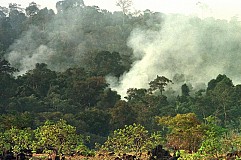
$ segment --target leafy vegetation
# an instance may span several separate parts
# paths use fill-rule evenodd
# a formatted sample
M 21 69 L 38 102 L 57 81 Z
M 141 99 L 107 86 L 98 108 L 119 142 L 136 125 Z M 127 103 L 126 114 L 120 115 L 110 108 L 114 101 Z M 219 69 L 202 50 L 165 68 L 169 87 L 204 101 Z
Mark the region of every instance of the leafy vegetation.
M 75 150 L 76 147 L 80 145 L 83 145 L 83 138 L 76 134 L 76 128 L 70 125 L 66 124 L 66 121 L 62 120 L 59 121 L 55 123 L 57 124 L 53 124 L 47 120 L 43 126 L 41 126 L 35 130 L 35 136 L 36 138 L 35 145 L 33 145 L 37 148 L 42 148 L 45 150 L 47 150 L 52 147 L 53 148 L 59 152 L 57 153 L 71 153 L 71 151 Z
M 114 131 L 113 135 L 110 136 L 101 148 L 101 150 L 106 150 L 111 152 L 120 153 L 124 153 L 133 152 L 137 154 L 142 152 L 146 152 L 150 150 L 160 143 L 162 143 L 162 137 L 160 137 L 160 134 L 154 133 L 150 135 L 146 129 L 142 126 L 139 123 L 138 125 L 134 123 L 135 124 L 126 126 L 122 129 L 118 129 Z
M 177 75 L 172 79 L 158 73 L 157 77 L 146 84 L 147 88 L 129 88 L 124 99 L 108 84 L 106 78 L 113 75 L 118 79 L 129 70 L 140 57 L 133 56 L 133 51 L 127 46 L 128 38 L 134 28 L 147 28 L 155 31 L 162 22 L 163 13 L 155 13 L 148 10 L 138 15 L 134 15 L 129 12 L 130 0 L 117 2 L 122 12 L 110 12 L 100 9 L 96 6 L 86 6 L 82 0 L 64 0 L 57 3 L 57 14 L 47 8 L 39 9 L 37 4 L 33 2 L 25 9 L 19 8 L 17 4 L 10 4 L 8 8 L 0 7 L 0 136 L 0 150 L 12 149 L 17 152 L 24 148 L 37 149 L 41 148 L 45 151 L 53 147 L 59 152 L 70 153 L 74 151 L 89 154 L 99 144 L 98 149 L 123 153 L 128 152 L 145 152 L 161 143 L 167 148 L 177 148 L 181 150 L 183 156 L 207 158 L 216 158 L 234 150 L 241 150 L 241 138 L 240 134 L 241 118 L 241 84 L 234 84 L 226 74 L 212 75 L 217 77 L 207 82 L 207 86 L 194 91 L 191 84 L 185 83 L 181 84 L 177 83 L 182 77 Z M 72 29 L 60 20 L 65 19 L 75 25 Z M 76 15 L 72 15 L 71 9 L 75 11 Z M 15 62 L 13 67 L 9 61 Z M 62 26 L 56 29 L 52 26 Z M 81 15 L 78 17 L 68 18 L 77 15 Z M 48 50 L 49 55 L 44 54 Z M 67 36 L 72 35 L 73 39 Z M 29 57 L 34 58 L 28 61 Z M 150 24 L 156 22 L 154 26 Z

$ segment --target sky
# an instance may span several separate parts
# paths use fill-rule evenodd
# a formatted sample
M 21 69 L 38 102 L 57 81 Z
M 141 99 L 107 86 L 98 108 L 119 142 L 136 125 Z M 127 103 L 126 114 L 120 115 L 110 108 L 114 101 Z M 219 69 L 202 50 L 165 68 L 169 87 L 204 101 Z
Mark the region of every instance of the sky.
M 220 19 L 229 19 L 234 16 L 241 17 L 241 10 L 240 8 L 241 4 L 241 0 L 147 0 L 133 0 L 133 10 L 140 10 L 142 11 L 146 9 L 150 9 L 152 11 L 156 11 L 166 13 L 178 13 L 198 15 L 200 17 L 207 17 L 211 16 Z M 55 9 L 55 5 L 58 0 L 0 0 L 0 6 L 8 6 L 9 3 L 15 3 L 20 4 L 24 9 L 31 2 L 33 1 L 40 5 L 40 8 L 48 7 L 49 8 Z M 110 11 L 120 10 L 116 5 L 116 0 L 84 0 L 86 5 L 94 5 L 98 6 L 102 9 L 106 9 Z

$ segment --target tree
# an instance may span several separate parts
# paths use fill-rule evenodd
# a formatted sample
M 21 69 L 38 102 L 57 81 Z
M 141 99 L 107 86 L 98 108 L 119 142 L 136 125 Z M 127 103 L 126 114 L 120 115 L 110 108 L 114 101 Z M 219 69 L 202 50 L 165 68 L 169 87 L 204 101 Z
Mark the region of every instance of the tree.
M 135 102 L 138 101 L 142 102 L 147 104 L 147 103 L 144 99 L 147 94 L 147 90 L 145 89 L 129 88 L 127 91 L 127 97 L 124 97 L 129 101 L 134 100 Z
M 46 7 L 40 10 L 35 4 L 32 5 L 26 8 L 26 12 L 28 11 L 30 15 L 29 16 L 25 23 L 26 26 L 33 26 L 33 25 L 37 27 L 42 31 L 43 30 L 47 30 L 47 26 L 51 23 L 51 20 L 53 20 L 55 14 L 53 10 L 51 9 L 47 9 Z M 45 43 L 44 40 L 43 41 L 42 39 L 43 43 Z
M 117 0 L 116 5 L 117 7 L 118 5 L 121 9 L 123 14 L 123 25 L 124 23 L 125 15 L 127 15 L 127 14 L 130 10 L 131 5 L 132 7 L 132 0 Z
M 104 91 L 108 85 L 105 80 L 104 77 L 100 76 L 96 77 L 89 77 L 83 80 L 76 80 L 72 81 L 68 89 L 66 90 L 67 92 L 68 97 L 75 101 L 76 104 L 83 106 L 83 108 L 96 106 L 98 102 L 101 98 L 101 95 Z
M 0 58 L 2 58 L 5 53 L 10 45 L 11 45 L 16 37 L 14 28 L 13 27 L 11 24 L 11 19 L 8 17 L 1 17 L 0 20 Z M 1 60 L 2 62 L 2 59 Z
M 10 9 L 9 16 L 9 22 L 13 31 L 12 32 L 13 40 L 19 37 L 22 32 L 24 31 L 25 23 L 26 18 L 27 18 L 23 12 L 24 10 L 25 9 L 21 8 L 21 5 L 14 3 L 10 3 L 9 6 L 9 11 Z
M 35 2 L 31 2 L 27 8 L 25 9 L 26 13 L 28 16 L 32 16 L 38 13 L 39 9 L 37 4 Z
M 123 65 L 121 63 L 121 57 L 119 53 L 118 52 L 114 52 L 110 53 L 109 51 L 102 51 L 98 53 L 97 54 L 94 60 L 95 64 L 95 72 L 99 73 L 98 75 L 104 76 L 108 75 L 112 75 L 118 77 L 124 73 L 125 69 Z
M 0 58 L 0 105 L 3 104 L 1 105 L 5 106 L 0 112 L 4 112 L 6 108 L 7 103 L 9 100 L 9 99 L 15 95 L 16 88 L 17 86 L 15 78 L 13 77 L 13 73 L 18 70 L 13 67 L 12 68 L 9 62 L 5 60 Z
M 220 135 L 222 135 L 222 141 L 219 143 L 222 143 L 222 151 L 225 152 L 229 151 L 230 152 L 237 151 L 235 150 L 240 151 L 241 149 L 241 137 L 239 129 L 227 130 L 226 128 L 226 133 Z M 223 130 L 225 130 L 224 128 Z
M 212 107 L 212 102 L 211 98 L 205 95 L 201 95 L 201 93 L 196 93 L 195 97 L 188 103 L 190 103 L 189 107 L 190 106 L 191 111 L 195 113 L 198 117 L 200 119 L 206 118 L 207 117 L 211 115 L 215 112 L 215 108 Z
M 165 92 L 165 85 L 166 87 L 168 83 L 172 83 L 172 81 L 167 78 L 163 76 L 158 76 L 157 74 L 157 78 L 150 82 L 149 83 L 150 87 L 149 89 L 150 93 L 152 93 L 157 90 L 159 90 L 162 96 L 163 92 L 164 90 Z
M 32 90 L 34 95 L 37 97 L 44 97 L 46 96 L 51 85 L 54 81 L 57 76 L 56 72 L 51 70 L 47 68 L 47 64 L 43 63 L 37 63 L 34 70 L 30 70 L 24 75 L 18 77 L 18 79 L 17 79 L 21 86 L 20 91 L 25 89 L 21 87 L 27 87 L 29 91 Z
M 40 99 L 33 94 L 28 96 L 18 95 L 17 97 L 13 97 L 9 100 L 11 100 L 6 110 L 7 112 L 11 113 L 17 112 L 15 111 L 22 113 L 27 111 L 28 112 L 36 113 L 41 112 L 48 111 L 49 109 L 48 105 L 45 103 L 47 102 Z
M 121 96 L 116 92 L 118 91 L 114 91 L 110 89 L 112 88 L 108 88 L 104 90 L 104 91 L 101 95 L 100 100 L 97 104 L 97 108 L 105 110 L 109 108 L 113 108 L 117 101 L 119 101 Z
M 15 72 L 18 71 L 16 68 L 12 67 L 11 66 L 9 62 L 7 60 L 3 59 L 0 58 L 0 75 L 6 73 L 11 75 Z
M 182 96 L 188 97 L 186 96 L 189 96 L 190 89 L 189 88 L 187 85 L 188 84 L 184 84 L 181 86 Z
M 111 125 L 113 129 L 115 129 L 123 127 L 126 125 L 129 125 L 134 123 L 136 119 L 137 115 L 136 113 L 130 105 L 126 102 L 122 100 L 119 100 L 115 105 L 110 111 L 112 117 L 111 121 Z
M 196 152 L 197 151 L 202 140 L 204 134 L 204 130 L 202 125 L 200 121 L 199 121 L 194 113 L 188 113 L 186 114 L 178 114 L 174 117 L 167 116 L 165 117 L 159 117 L 157 118 L 159 125 L 166 126 L 168 127 L 169 132 L 167 135 L 167 141 L 169 146 L 176 147 L 180 149 L 182 149 L 187 150 L 192 152 L 192 151 Z
M 155 134 L 150 135 L 148 132 L 142 125 L 133 123 L 135 124 L 129 125 L 125 125 L 124 129 L 119 129 L 115 130 L 112 136 L 109 136 L 107 140 L 101 148 L 102 150 L 113 151 L 117 153 L 128 153 L 133 152 L 138 153 L 147 151 L 154 147 L 156 145 L 161 143 L 163 139 L 161 138 L 160 134 Z
M 208 96 L 212 99 L 213 107 L 214 105 L 216 109 L 214 114 L 217 118 L 218 117 L 223 120 L 225 126 L 227 126 L 229 121 L 231 121 L 228 119 L 231 119 L 231 115 L 230 111 L 232 110 L 234 105 L 235 99 L 232 95 L 233 95 L 235 89 L 231 79 L 230 79 L 225 75 L 218 75 L 216 79 L 211 80 L 208 84 L 207 92 L 207 96 Z
M 217 79 L 213 79 L 208 82 L 207 93 L 209 90 L 213 90 L 219 82 L 223 81 L 226 85 L 231 86 L 233 86 L 232 80 L 227 77 L 228 76 L 224 75 L 219 74 L 216 78 Z
M 201 144 L 201 146 L 199 150 L 200 153 L 205 155 L 206 156 L 218 158 L 219 156 L 220 155 L 225 153 L 222 153 L 222 146 L 223 148 L 222 141 L 222 137 L 224 133 L 226 130 L 223 128 L 217 125 L 217 118 L 213 116 L 210 116 L 206 118 L 205 117 L 206 123 L 204 127 L 205 127 L 205 133 L 204 138 Z
M 133 3 L 132 0 L 117 0 L 116 2 L 116 6 L 120 7 L 124 15 L 125 15 L 129 12 L 130 8 L 131 7 Z
M 33 126 L 34 118 L 34 117 L 32 113 L 28 112 L 21 113 L 14 111 L 12 112 L 16 114 L 3 114 L 0 116 L 1 126 L 0 128 L 3 128 L 5 130 L 10 130 L 11 128 L 20 129 L 31 128 L 35 126 Z
M 135 122 L 142 125 L 147 129 L 150 131 L 155 130 L 157 126 L 155 122 L 155 116 L 159 116 L 161 114 L 166 114 L 166 110 L 165 107 L 168 104 L 165 96 L 156 96 L 152 94 L 149 94 L 147 89 L 140 88 L 140 89 L 135 88 L 131 88 L 127 90 L 127 97 L 125 97 L 128 101 L 128 106 L 129 104 L 136 114 L 136 118 Z
M 21 5 L 16 3 L 9 3 L 9 6 L 10 12 L 13 11 L 17 11 L 22 12 L 23 10 L 23 8 L 21 8 Z
M 76 134 L 76 128 L 72 126 L 67 124 L 67 122 L 62 119 L 55 123 L 51 123 L 50 121 L 46 121 L 44 125 L 39 127 L 35 130 L 35 135 L 36 141 L 34 142 L 36 145 L 36 147 L 43 147 L 45 150 L 49 148 L 53 148 L 57 150 L 59 154 L 60 153 L 69 153 L 74 150 L 77 146 L 82 145 L 83 145 L 83 140 L 81 136 Z
M 3 135 L 1 136 L 0 137 L 0 142 L 2 143 L 2 147 L 6 149 L 11 150 L 17 153 L 19 153 L 21 149 L 30 149 L 32 148 L 33 134 L 32 130 L 30 128 L 22 129 L 12 128 L 10 129 L 5 131 Z
M 110 113 L 106 112 L 106 111 L 93 108 L 84 111 L 80 113 L 80 119 L 84 121 L 86 123 L 87 127 L 87 132 L 98 135 L 103 136 L 107 136 L 109 134 L 110 126 L 110 121 L 111 117 Z

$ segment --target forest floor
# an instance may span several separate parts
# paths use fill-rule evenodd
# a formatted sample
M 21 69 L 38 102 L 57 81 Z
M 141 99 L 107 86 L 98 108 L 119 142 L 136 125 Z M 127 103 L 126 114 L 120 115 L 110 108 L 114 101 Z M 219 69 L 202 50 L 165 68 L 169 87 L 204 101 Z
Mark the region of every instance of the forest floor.
M 115 155 L 110 155 L 99 153 L 96 154 L 96 155 L 92 157 L 80 156 L 67 156 L 66 155 L 65 160 L 114 160 L 118 157 L 121 158 L 122 156 L 114 154 Z M 48 154 L 33 154 L 32 160 L 48 160 Z M 206 158 L 203 160 L 229 160 L 231 159 L 227 159 L 225 155 L 224 155 L 217 158 Z M 141 160 L 149 160 L 149 156 L 145 153 L 138 157 Z M 184 156 L 182 158 L 182 156 L 177 160 L 186 160 L 193 159 L 193 158 Z M 236 159 L 235 158 L 231 160 L 240 160 L 241 160 L 241 158 L 236 157 Z M 130 155 L 135 155 L 133 154 L 127 154 Z
M 119 155 L 110 155 L 100 154 L 96 154 L 96 155 L 92 157 L 80 156 L 65 156 L 65 160 L 113 160 L 118 157 L 123 157 Z M 32 160 L 48 160 L 48 154 L 33 154 Z M 141 156 L 138 158 L 141 160 L 148 160 L 149 158 L 147 154 L 145 154 Z M 130 154 L 128 155 L 132 155 L 134 154 Z

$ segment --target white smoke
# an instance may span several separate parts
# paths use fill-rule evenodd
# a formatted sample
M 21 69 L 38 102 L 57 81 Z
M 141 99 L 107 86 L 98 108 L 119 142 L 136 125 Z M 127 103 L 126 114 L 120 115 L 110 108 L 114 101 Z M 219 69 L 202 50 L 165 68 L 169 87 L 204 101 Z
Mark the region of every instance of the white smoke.
M 16 51 L 12 51 L 9 56 L 9 60 L 12 61 L 19 61 L 20 64 L 24 64 L 25 65 L 21 65 L 19 69 L 21 71 L 17 74 L 21 75 L 24 74 L 30 69 L 35 68 L 36 63 L 48 63 L 50 59 L 53 59 L 50 57 L 54 55 L 54 53 L 51 49 L 46 46 L 42 45 L 39 46 L 39 47 L 35 49 L 34 54 L 30 55 L 26 54 L 24 56 L 23 54 L 21 59 L 20 60 L 18 55 L 20 54 L 20 53 Z
M 231 78 L 235 83 L 240 82 L 241 64 L 241 24 L 239 21 L 235 20 L 229 22 L 225 20 L 216 20 L 212 18 L 201 19 L 196 17 L 176 15 L 168 15 L 160 26 L 158 31 L 138 29 L 135 29 L 130 36 L 128 44 L 134 51 L 134 55 L 138 60 L 133 65 L 130 71 L 122 76 L 117 87 L 111 80 L 111 78 L 107 79 L 113 88 L 119 92 L 124 97 L 128 88 L 148 88 L 148 83 L 156 78 L 156 75 L 161 75 L 171 79 L 177 74 L 184 75 L 183 83 L 191 83 L 194 88 L 200 86 L 200 84 L 208 82 L 219 74 L 225 74 Z
M 59 71 L 63 71 L 71 67 L 79 66 L 83 63 L 86 52 L 86 48 L 92 45 L 92 39 L 97 39 L 93 33 L 83 33 L 86 31 L 84 29 L 92 31 L 91 29 L 84 26 L 83 19 L 86 18 L 80 9 L 72 9 L 67 11 L 63 14 L 57 14 L 48 22 L 44 24 L 36 26 L 30 26 L 27 31 L 23 32 L 20 38 L 11 45 L 9 49 L 9 53 L 4 56 L 12 65 L 20 70 L 20 74 L 24 74 L 25 72 L 34 68 L 36 63 L 46 63 L 51 70 Z M 94 50 L 97 48 L 94 43 L 92 49 Z

